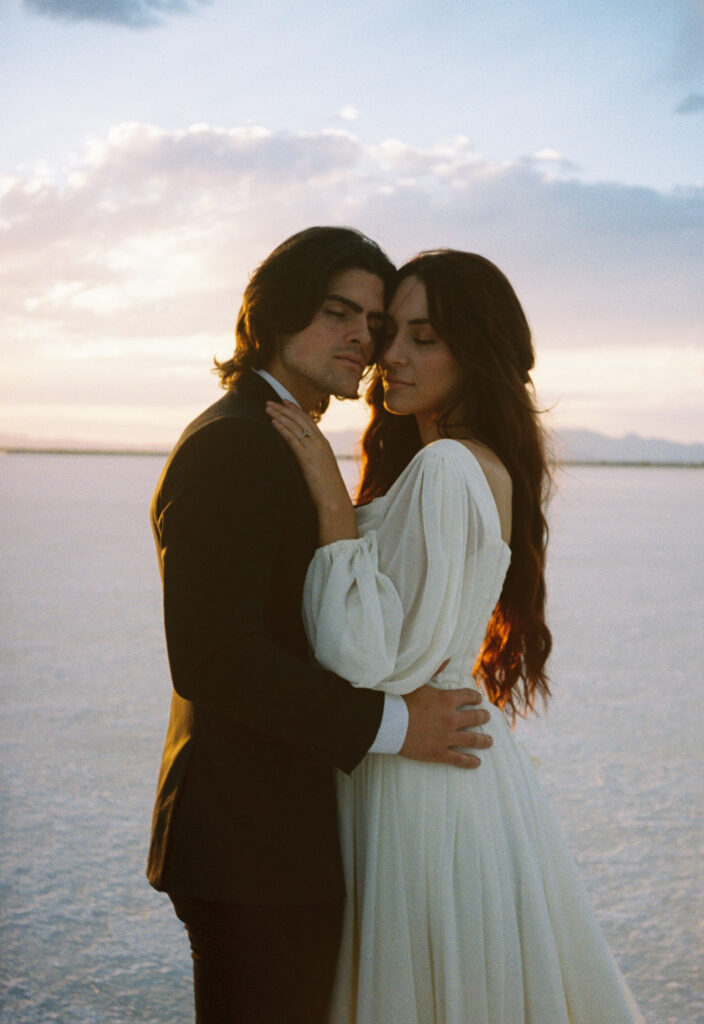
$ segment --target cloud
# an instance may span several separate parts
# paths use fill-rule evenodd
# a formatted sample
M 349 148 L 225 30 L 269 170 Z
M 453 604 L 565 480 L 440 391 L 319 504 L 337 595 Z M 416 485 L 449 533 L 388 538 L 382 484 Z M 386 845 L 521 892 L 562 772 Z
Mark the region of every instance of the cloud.
M 676 112 L 682 114 L 687 114 L 697 112 L 704 110 L 704 94 L 698 93 L 691 93 L 680 102 L 676 108 Z
M 209 3 L 211 0 L 88 0 L 24 0 L 24 6 L 43 16 L 74 21 L 104 21 L 136 28 L 151 27 L 162 23 L 165 15 L 189 13 L 200 4 Z
M 450 245 L 484 252 L 524 282 L 554 344 L 573 345 L 595 331 L 669 341 L 688 340 L 703 313 L 697 286 L 704 260 L 698 241 L 704 228 L 704 191 L 670 194 L 615 184 L 590 184 L 551 174 L 552 161 L 527 159 L 497 165 L 484 159 L 463 139 L 424 151 L 395 139 L 368 146 L 347 132 L 276 133 L 252 126 L 226 129 L 200 125 L 177 133 L 142 124 L 124 124 L 88 147 L 64 180 L 46 170 L 36 177 L 5 178 L 0 184 L 0 236 L 9 255 L 0 267 L 0 276 L 11 298 L 1 314 L 33 335 L 52 324 L 64 337 L 153 335 L 161 337 L 217 328 L 252 266 L 287 234 L 313 222 L 354 223 L 383 242 L 397 260 L 427 246 Z
M 14 260 L 0 260 L 0 284 L 7 289 L 8 303 L 0 316 L 1 344 L 44 345 L 50 336 L 70 347 L 99 336 L 108 347 L 116 338 L 175 337 L 206 331 L 229 333 L 239 288 L 244 284 L 253 261 L 264 256 L 257 243 L 273 237 L 278 216 L 283 234 L 302 217 L 309 221 L 316 206 L 324 220 L 340 218 L 335 208 L 360 156 L 360 145 L 343 131 L 290 136 L 245 126 L 228 131 L 198 125 L 184 132 L 168 132 L 143 124 L 123 124 L 89 147 L 64 180 L 45 171 L 33 178 L 8 177 L 0 181 L 0 239 L 14 249 Z M 329 194 L 332 202 L 324 204 L 319 196 Z
M 559 152 L 552 148 L 544 148 L 532 154 L 530 160 L 534 161 L 536 165 L 546 167 L 550 165 L 553 173 L 558 173 L 564 176 L 574 175 L 579 169 L 577 164 Z
M 347 104 L 338 110 L 336 116 L 339 119 L 348 122 L 358 120 L 359 116 L 359 111 L 353 104 Z
M 531 321 L 540 353 L 576 353 L 649 350 L 673 353 L 673 361 L 687 366 L 687 353 L 701 346 L 704 303 L 699 283 L 704 277 L 704 188 L 666 194 L 612 183 L 589 184 L 553 171 L 558 153 L 495 164 L 476 152 L 465 137 L 425 150 L 394 139 L 371 145 L 344 131 L 287 134 L 250 126 L 228 129 L 202 125 L 175 132 L 144 124 L 123 124 L 87 147 L 67 173 L 42 172 L 0 179 L 0 286 L 5 297 L 0 315 L 0 343 L 4 366 L 0 406 L 56 400 L 124 405 L 129 394 L 143 402 L 172 400 L 180 418 L 187 401 L 203 406 L 212 397 L 211 358 L 229 354 L 239 297 L 252 268 L 287 235 L 314 223 L 352 224 L 378 240 L 399 263 L 423 248 L 450 246 L 481 252 L 502 267 L 515 285 Z

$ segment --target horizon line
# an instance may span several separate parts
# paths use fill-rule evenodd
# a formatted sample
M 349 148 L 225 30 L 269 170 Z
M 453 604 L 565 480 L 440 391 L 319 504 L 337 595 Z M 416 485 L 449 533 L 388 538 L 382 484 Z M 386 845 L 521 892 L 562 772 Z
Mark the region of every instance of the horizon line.
M 0 455 L 72 455 L 95 456 L 140 457 L 155 457 L 168 458 L 171 449 L 110 448 L 92 447 L 50 447 L 7 445 L 0 445 Z M 656 460 L 619 460 L 576 458 L 549 459 L 550 465 L 563 466 L 609 466 L 627 468 L 681 468 L 704 469 L 704 461 L 685 462 Z M 359 456 L 352 453 L 334 453 L 338 460 L 359 460 Z

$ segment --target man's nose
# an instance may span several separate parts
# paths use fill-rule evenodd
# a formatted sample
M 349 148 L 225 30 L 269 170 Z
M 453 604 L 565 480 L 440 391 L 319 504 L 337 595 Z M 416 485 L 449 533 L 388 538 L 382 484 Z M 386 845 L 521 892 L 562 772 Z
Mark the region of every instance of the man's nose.
M 360 317 L 355 323 L 348 337 L 349 341 L 355 344 L 359 344 L 362 349 L 369 354 L 372 349 L 374 341 L 370 327 L 366 317 Z

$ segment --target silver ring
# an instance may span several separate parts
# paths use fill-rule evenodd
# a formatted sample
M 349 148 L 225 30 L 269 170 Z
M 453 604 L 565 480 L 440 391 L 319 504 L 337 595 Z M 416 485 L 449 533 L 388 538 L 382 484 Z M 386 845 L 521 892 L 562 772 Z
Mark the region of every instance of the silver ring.
M 301 441 L 305 438 L 313 436 L 308 432 L 308 431 L 304 429 L 302 434 L 300 436 Z

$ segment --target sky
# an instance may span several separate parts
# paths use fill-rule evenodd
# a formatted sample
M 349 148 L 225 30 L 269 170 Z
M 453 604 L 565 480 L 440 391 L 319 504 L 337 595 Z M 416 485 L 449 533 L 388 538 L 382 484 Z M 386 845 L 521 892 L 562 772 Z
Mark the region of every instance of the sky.
M 704 441 L 704 0 L 362 0 L 343 6 L 322 2 L 196 0 L 0 0 L 0 438 L 169 448 L 188 421 L 220 394 L 211 361 L 231 354 L 235 317 L 248 274 L 283 238 L 310 224 L 349 224 L 374 237 L 399 264 L 422 249 L 449 246 L 481 253 L 500 265 L 514 285 L 531 323 L 537 352 L 536 387 L 550 427 L 580 427 L 616 436 L 631 432 L 685 442 Z M 361 429 L 367 416 L 362 402 L 335 403 L 323 422 L 327 430 Z

